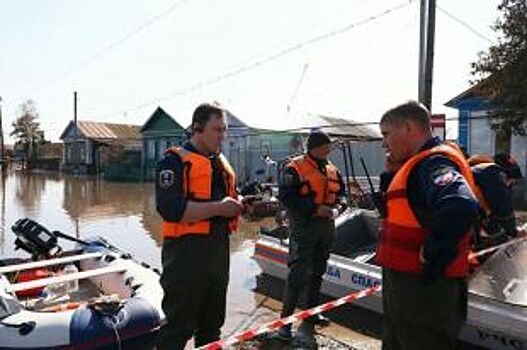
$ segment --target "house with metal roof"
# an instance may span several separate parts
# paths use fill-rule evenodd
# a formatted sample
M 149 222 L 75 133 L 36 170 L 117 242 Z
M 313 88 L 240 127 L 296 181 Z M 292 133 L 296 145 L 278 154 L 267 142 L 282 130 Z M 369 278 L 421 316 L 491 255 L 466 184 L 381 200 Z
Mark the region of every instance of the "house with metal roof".
M 138 168 L 140 165 L 141 141 L 140 126 L 134 125 L 88 121 L 70 121 L 60 137 L 64 144 L 61 166 L 61 170 L 67 173 L 84 174 L 98 174 L 103 172 L 105 166 L 115 163 L 115 161 L 133 163 L 133 158 L 137 158 Z

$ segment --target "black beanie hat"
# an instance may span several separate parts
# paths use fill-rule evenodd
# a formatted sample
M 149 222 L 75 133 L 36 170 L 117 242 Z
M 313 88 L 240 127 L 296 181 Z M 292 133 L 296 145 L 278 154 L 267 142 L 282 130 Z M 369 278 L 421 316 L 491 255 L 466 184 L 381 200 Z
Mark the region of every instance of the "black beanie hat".
M 330 139 L 329 135 L 321 131 L 313 131 L 308 137 L 307 144 L 307 148 L 308 152 L 317 147 L 331 143 L 331 139 Z
M 521 178 L 522 174 L 519 166 L 516 160 L 512 155 L 505 153 L 499 153 L 494 156 L 495 163 L 501 167 L 508 178 L 515 179 Z

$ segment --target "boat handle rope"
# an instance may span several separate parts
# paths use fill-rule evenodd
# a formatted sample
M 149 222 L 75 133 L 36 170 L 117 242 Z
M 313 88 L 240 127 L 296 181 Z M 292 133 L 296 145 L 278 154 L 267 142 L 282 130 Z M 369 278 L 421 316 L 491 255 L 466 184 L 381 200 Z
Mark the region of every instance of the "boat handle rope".
M 24 336 L 32 332 L 36 325 L 36 321 L 27 321 L 17 324 L 8 323 L 4 321 L 0 321 L 0 325 L 10 328 L 16 328 L 19 330 L 19 334 L 23 336 Z

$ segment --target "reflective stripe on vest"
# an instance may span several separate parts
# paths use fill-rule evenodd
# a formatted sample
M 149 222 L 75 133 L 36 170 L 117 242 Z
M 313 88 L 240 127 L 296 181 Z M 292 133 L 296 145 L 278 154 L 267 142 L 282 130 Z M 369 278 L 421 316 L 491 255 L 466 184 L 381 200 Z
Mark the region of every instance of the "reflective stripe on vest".
M 171 147 L 167 151 L 179 155 L 183 164 L 183 193 L 188 200 L 203 202 L 211 200 L 212 192 L 212 167 L 210 159 L 198 153 L 190 151 L 180 147 Z M 163 238 L 176 238 L 184 235 L 191 234 L 201 235 L 210 233 L 210 219 L 193 222 L 170 222 L 164 221 L 162 227 Z M 221 153 L 219 157 L 226 181 L 228 196 L 237 199 L 237 194 L 235 186 L 236 182 L 235 174 L 227 159 Z M 229 232 L 234 232 L 238 227 L 239 218 L 235 217 L 229 221 Z
M 317 164 L 309 157 L 305 155 L 293 158 L 287 166 L 295 169 L 300 178 L 302 185 L 299 194 L 306 195 L 310 193 L 315 193 L 315 202 L 318 206 L 322 204 L 332 206 L 336 203 L 338 194 L 340 190 L 340 185 L 337 168 L 333 164 L 329 163 L 325 166 L 326 174 L 324 175 L 320 170 Z
M 432 155 L 439 154 L 447 157 L 459 167 L 461 173 L 471 188 L 475 188 L 474 180 L 471 170 L 461 152 L 450 146 L 443 144 L 421 152 L 411 158 L 398 170 L 389 187 L 386 195 L 387 207 L 387 216 L 381 223 L 380 240 L 376 258 L 379 265 L 403 272 L 418 273 L 422 270 L 422 264 L 419 257 L 421 248 L 425 241 L 426 236 L 431 233 L 429 229 L 421 226 L 414 213 L 409 203 L 406 190 L 409 175 L 416 165 L 422 160 Z M 468 275 L 468 254 L 470 238 L 470 231 L 463 236 L 457 247 L 457 255 L 446 269 L 444 275 L 448 277 L 462 277 Z
M 483 194 L 483 192 L 481 188 L 476 183 L 474 189 L 474 194 L 475 194 L 479 202 L 481 208 L 488 217 L 491 213 L 491 210 L 487 200 L 486 199 Z M 498 165 L 494 163 L 490 163 L 484 162 L 486 163 L 480 163 L 476 165 L 472 166 L 471 170 L 472 169 L 484 170 L 485 169 L 492 166 L 496 166 Z

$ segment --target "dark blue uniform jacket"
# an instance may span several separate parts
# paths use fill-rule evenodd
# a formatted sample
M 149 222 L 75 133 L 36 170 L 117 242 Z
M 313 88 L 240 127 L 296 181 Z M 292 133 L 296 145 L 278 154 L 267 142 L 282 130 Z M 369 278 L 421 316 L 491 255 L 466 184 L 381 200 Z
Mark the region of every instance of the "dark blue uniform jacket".
M 517 235 L 517 230 L 512 201 L 512 190 L 505 184 L 506 176 L 502 168 L 497 165 L 492 165 L 487 167 L 480 167 L 476 166 L 472 167 L 475 181 L 480 188 L 490 208 L 491 212 L 490 217 L 483 217 L 483 225 L 488 234 L 494 235 L 499 234 L 503 228 L 506 234 L 513 237 Z
M 411 207 L 422 226 L 430 228 L 432 232 L 426 238 L 423 248 L 424 259 L 428 262 L 424 267 L 422 277 L 424 281 L 431 281 L 441 274 L 456 255 L 457 245 L 474 223 L 478 213 L 478 202 L 468 184 L 459 171 L 457 165 L 446 157 L 441 155 L 435 155 L 426 158 L 417 164 L 409 176 L 407 187 L 408 199 Z M 381 191 L 386 192 L 395 173 L 382 173 L 381 178 Z M 431 148 L 441 143 L 440 138 L 432 138 L 423 145 L 421 151 Z
M 156 207 L 158 212 L 164 221 L 177 222 L 182 218 L 187 206 L 187 200 L 183 190 L 183 175 L 184 167 L 180 156 L 171 152 L 166 152 L 165 156 L 158 162 L 156 170 L 156 182 L 155 186 L 156 194 Z M 209 155 L 213 171 L 212 178 L 212 196 L 211 200 L 216 201 L 222 200 L 227 194 L 227 187 L 220 161 L 217 155 Z M 228 219 L 220 217 L 215 217 L 210 219 L 212 223 L 212 236 L 226 236 L 228 225 Z M 190 142 L 186 142 L 183 147 L 188 150 L 199 153 Z
M 304 217 L 312 217 L 318 208 L 315 202 L 315 194 L 310 194 L 304 195 L 300 194 L 302 183 L 296 170 L 290 167 L 286 167 L 283 174 L 281 176 L 279 186 L 279 199 L 289 211 Z M 346 199 L 344 183 L 339 172 L 338 176 L 341 187 L 340 191 L 337 195 L 337 204 L 341 204 L 345 206 Z M 318 165 L 321 172 L 325 173 L 325 166 L 327 165 L 327 161 L 323 160 L 316 160 L 312 158 Z

